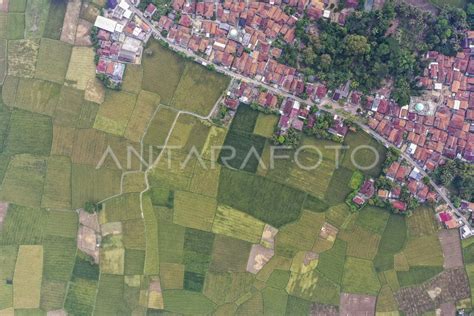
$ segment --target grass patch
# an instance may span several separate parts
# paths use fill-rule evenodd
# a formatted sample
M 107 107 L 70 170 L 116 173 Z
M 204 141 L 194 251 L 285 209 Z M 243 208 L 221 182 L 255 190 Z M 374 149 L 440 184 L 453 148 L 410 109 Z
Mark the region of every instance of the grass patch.
M 355 257 L 369 260 L 373 260 L 373 259 L 377 253 L 378 246 L 381 236 L 366 229 L 357 225 L 350 231 L 342 231 L 339 233 L 339 237 L 347 242 L 348 246 L 347 251 L 347 255 Z
M 39 209 L 24 207 L 10 204 L 8 212 L 1 231 L 0 232 L 0 241 L 2 245 L 38 245 L 42 243 L 43 239 L 43 233 L 47 218 L 46 211 Z
M 238 131 L 251 134 L 254 132 L 259 116 L 259 112 L 254 110 L 248 105 L 244 104 L 240 104 L 235 115 L 230 127 L 230 131 Z
M 265 114 L 260 112 L 258 115 L 258 118 L 253 131 L 254 134 L 259 135 L 266 138 L 270 138 L 274 135 L 275 128 L 278 122 L 279 117 L 276 115 L 271 115 Z
M 81 91 L 70 87 L 63 86 L 61 90 L 59 101 L 54 114 L 54 124 L 64 126 L 75 126 L 79 118 L 81 112 L 81 108 L 84 102 L 83 95 L 85 94 Z
M 225 168 L 221 170 L 218 198 L 218 202 L 240 210 L 275 227 L 280 227 L 295 220 L 299 217 L 301 211 L 301 207 L 305 199 L 305 193 L 262 177 L 243 172 L 235 171 Z
M 41 203 L 46 170 L 46 160 L 42 158 L 38 158 L 30 155 L 24 154 L 26 155 L 15 155 L 10 162 L 2 185 L 0 191 L 0 200 L 8 201 L 22 205 L 32 207 L 39 207 Z
M 208 115 L 212 108 L 229 84 L 230 78 L 219 73 L 210 71 L 204 67 L 195 63 L 187 63 L 178 85 L 173 96 L 171 104 L 175 108 L 192 112 L 203 116 Z M 167 77 L 169 77 L 169 73 L 167 73 Z
M 245 213 L 224 205 L 218 205 L 212 228 L 212 232 L 243 240 L 254 243 L 259 243 L 261 238 L 265 223 L 260 221 Z
M 312 302 L 290 295 L 289 296 L 287 302 L 286 315 L 305 316 L 310 314 Z
M 143 67 L 140 65 L 129 64 L 127 66 L 122 85 L 122 89 L 127 92 L 136 94 L 140 93 L 142 84 L 143 74 Z
M 24 39 L 25 27 L 25 15 L 22 13 L 10 13 L 8 14 L 7 23 L 7 39 L 12 40 Z M 16 1 L 11 1 L 12 3 Z
M 146 252 L 144 272 L 145 275 L 159 275 L 159 242 L 158 237 L 159 231 L 158 229 L 157 218 L 150 200 L 149 196 L 143 194 L 143 198 L 142 202 L 143 206 L 142 208 L 145 227 L 146 237 Z
M 185 67 L 185 64 L 179 56 L 170 50 L 163 47 L 156 41 L 150 41 L 149 47 L 153 52 L 152 57 L 144 53 L 143 60 L 143 74 L 142 89 L 156 93 L 161 96 L 161 101 L 163 104 L 170 105 L 171 100 L 179 83 Z
M 40 79 L 51 81 L 59 83 L 63 83 L 66 75 L 70 56 L 73 48 L 68 44 L 60 41 L 43 38 L 40 44 L 38 59 L 36 67 L 36 77 Z M 54 56 L 54 58 L 50 57 Z
M 42 37 L 45 27 L 48 16 L 49 10 L 50 0 L 28 0 L 25 12 L 25 38 L 38 38 Z
M 65 282 L 55 281 L 43 280 L 41 290 L 41 299 L 40 306 L 42 310 L 46 311 L 50 311 L 60 309 L 63 307 L 63 303 L 66 295 L 66 291 L 67 283 Z
M 387 224 L 380 241 L 377 254 L 374 260 L 374 266 L 377 271 L 384 271 L 388 270 L 393 269 L 394 265 L 394 255 L 402 250 L 405 244 L 407 236 L 407 228 L 406 224 L 405 217 L 393 214 L 391 214 L 387 222 Z
M 43 250 L 42 246 L 32 245 L 23 245 L 19 248 L 13 281 L 13 301 L 15 309 L 28 308 L 39 308 L 40 304 L 40 298 L 43 264 Z
M 326 218 L 329 223 L 337 227 L 338 228 L 345 228 L 347 221 L 351 216 L 351 212 L 349 207 L 344 203 L 343 203 L 331 207 L 326 213 Z
M 380 284 L 377 276 L 374 269 L 372 262 L 367 260 L 356 258 L 348 257 L 345 264 L 343 282 L 343 288 L 344 292 L 360 294 L 377 295 L 380 289 Z
M 310 195 L 308 195 L 303 205 L 303 209 L 315 212 L 326 212 L 329 206 L 326 202 L 315 197 Z
M 14 1 L 9 1 L 8 11 L 11 12 L 25 12 L 26 7 L 27 3 L 27 0 L 12 0 Z
M 159 233 L 158 237 L 160 254 L 160 263 L 182 263 L 183 257 L 183 251 L 185 231 L 186 229 L 183 227 L 172 223 L 172 213 L 167 209 L 160 209 L 159 216 Z
M 284 315 L 286 311 L 288 297 L 288 293 L 281 289 L 276 289 L 271 287 L 267 287 L 262 290 L 263 301 L 264 307 L 264 314 L 271 315 Z
M 369 176 L 376 177 L 380 174 L 384 160 L 385 160 L 386 150 L 384 146 L 380 144 L 368 134 L 364 132 L 351 133 L 344 138 L 344 145 L 349 146 L 349 149 L 345 152 L 342 165 L 347 168 L 353 170 L 358 169 L 352 162 L 352 158 L 357 164 L 365 169 L 373 165 L 374 166 L 367 170 L 361 170 L 365 175 Z M 378 160 L 375 152 L 377 152 L 379 158 Z M 367 146 L 372 148 L 370 150 Z M 365 146 L 367 147 L 359 147 L 361 146 Z
M 336 205 L 340 203 L 344 203 L 346 198 L 352 191 L 349 185 L 349 183 L 353 173 L 353 171 L 347 168 L 343 167 L 338 167 L 334 172 L 328 185 L 327 191 L 326 191 L 324 199 L 330 205 Z
M 21 111 L 13 111 L 10 123 L 10 130 L 6 144 L 6 152 L 12 155 L 18 154 L 49 155 L 51 149 L 53 132 L 51 119 L 49 117 L 29 112 Z
M 204 315 L 211 314 L 216 307 L 216 305 L 202 294 L 196 292 L 181 290 L 164 290 L 163 293 L 164 302 L 166 302 L 166 310 L 170 312 L 188 315 Z

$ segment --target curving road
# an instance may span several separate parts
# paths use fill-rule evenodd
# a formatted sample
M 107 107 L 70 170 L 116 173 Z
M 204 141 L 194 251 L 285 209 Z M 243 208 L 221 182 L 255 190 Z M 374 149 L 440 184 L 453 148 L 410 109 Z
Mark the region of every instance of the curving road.
M 325 109 L 325 111 L 335 114 L 342 115 L 336 112 L 337 109 L 345 109 L 329 98 L 324 98 L 319 105 L 313 102 L 306 100 L 304 100 L 286 91 L 248 77 L 244 76 L 214 63 L 201 57 L 186 49 L 171 42 L 166 38 L 162 36 L 160 32 L 143 14 L 139 9 L 131 5 L 130 9 L 150 26 L 157 38 L 162 40 L 169 44 L 169 47 L 175 51 L 180 52 L 202 64 L 213 64 L 216 71 L 227 75 L 235 79 L 263 87 L 272 92 L 283 96 L 292 98 L 300 102 L 321 107 L 321 105 L 330 105 L 332 109 Z M 460 217 L 463 221 L 463 223 L 468 225 L 468 221 L 462 215 L 457 208 L 455 208 L 444 190 L 434 182 L 418 163 L 412 159 L 407 153 L 401 153 L 401 156 L 413 166 L 418 168 L 423 176 L 430 178 L 430 183 L 435 190 L 439 195 Z M 366 125 L 359 122 L 353 122 L 356 124 L 362 129 L 387 147 L 394 146 L 380 135 Z M 188 114 L 197 115 L 193 113 L 185 113 Z M 203 117 L 204 119 L 209 117 Z

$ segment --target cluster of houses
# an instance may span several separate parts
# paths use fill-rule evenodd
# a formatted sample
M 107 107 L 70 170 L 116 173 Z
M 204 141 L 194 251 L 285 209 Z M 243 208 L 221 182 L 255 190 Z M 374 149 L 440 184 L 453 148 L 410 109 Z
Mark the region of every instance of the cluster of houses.
M 272 92 L 260 89 L 258 86 L 245 82 L 235 82 L 230 88 L 223 102 L 228 109 L 235 112 L 240 103 L 251 104 L 273 113 L 279 114 L 278 129 L 284 133 L 291 128 L 300 132 L 305 128 L 313 128 L 316 122 L 317 118 L 322 112 L 311 105 L 302 103 L 291 97 L 284 98 Z M 327 131 L 331 134 L 343 138 L 348 133 L 349 128 L 341 117 L 334 115 L 333 119 L 333 123 Z M 323 85 L 316 86 L 310 85 L 315 88 L 311 90 L 310 96 L 315 99 L 325 97 L 327 93 L 327 88 Z
M 377 98 L 367 105 L 372 114 L 368 124 L 374 130 L 403 151 L 409 154 L 427 171 L 432 171 L 443 161 L 443 157 L 462 159 L 469 162 L 474 162 L 474 57 L 470 56 L 472 46 L 474 50 L 474 32 L 468 32 L 464 50 L 453 57 L 445 56 L 432 51 L 427 54 L 429 65 L 419 83 L 429 91 L 422 98 L 413 98 L 409 105 L 401 107 L 391 101 L 381 98 Z
M 189 50 L 211 62 L 246 76 L 274 86 L 296 95 L 301 95 L 311 88 L 306 85 L 302 75 L 295 68 L 277 62 L 283 51 L 275 42 L 292 45 L 295 39 L 297 21 L 305 16 L 312 20 L 323 18 L 331 19 L 337 22 L 345 22 L 345 16 L 358 5 L 358 0 L 347 0 L 345 4 L 346 8 L 341 11 L 329 10 L 335 6 L 337 2 L 330 0 L 280 0 L 265 2 L 238 0 L 226 0 L 222 1 L 206 0 L 202 1 L 190 0 L 173 0 L 170 14 L 161 16 L 155 24 L 169 42 Z M 157 8 L 151 3 L 146 9 L 145 14 L 153 16 Z
M 375 192 L 375 182 L 371 177 L 370 179 L 366 179 L 361 186 L 354 197 L 352 198 L 352 202 L 359 207 L 361 207 L 367 203 L 369 199 L 370 199 L 374 196 Z
M 143 52 L 143 47 L 152 34 L 151 27 L 131 10 L 130 5 L 127 1 L 121 0 L 115 7 L 103 11 L 103 16 L 98 16 L 94 24 L 97 29 L 96 40 L 96 52 L 98 59 L 96 69 L 96 73 L 106 76 L 112 82 L 116 84 L 122 82 L 126 64 L 140 64 Z

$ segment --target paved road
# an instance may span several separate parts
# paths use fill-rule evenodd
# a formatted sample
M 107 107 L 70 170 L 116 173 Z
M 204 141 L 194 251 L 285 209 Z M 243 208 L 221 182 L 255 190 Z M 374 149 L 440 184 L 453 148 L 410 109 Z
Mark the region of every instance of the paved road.
M 254 79 L 241 75 L 219 65 L 214 64 L 210 61 L 205 59 L 182 47 L 170 42 L 168 39 L 163 37 L 158 29 L 145 17 L 141 11 L 132 5 L 130 7 L 132 11 L 149 24 L 154 33 L 156 33 L 160 39 L 168 43 L 173 50 L 180 52 L 202 64 L 213 64 L 216 70 L 233 78 L 259 86 L 266 88 L 267 90 L 286 97 L 290 97 L 302 103 L 305 103 L 311 105 L 318 105 L 314 103 L 300 98 L 283 90 Z M 462 219 L 465 224 L 468 224 L 467 220 L 459 212 L 454 206 L 446 194 L 444 190 L 430 179 L 430 183 L 439 195 Z M 382 143 L 387 147 L 394 146 L 384 138 L 364 124 L 357 122 L 355 122 L 360 128 Z M 324 110 L 336 115 L 336 109 L 345 109 L 336 102 L 328 98 L 324 98 L 319 105 L 329 105 L 333 108 Z M 402 157 L 406 159 L 411 165 L 418 168 L 423 176 L 429 177 L 422 167 L 407 154 L 405 153 L 401 153 Z

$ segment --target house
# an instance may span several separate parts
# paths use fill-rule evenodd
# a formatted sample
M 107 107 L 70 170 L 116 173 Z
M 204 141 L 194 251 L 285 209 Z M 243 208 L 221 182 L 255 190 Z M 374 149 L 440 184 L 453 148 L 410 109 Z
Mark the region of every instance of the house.
M 361 205 L 365 204 L 366 200 L 362 197 L 358 195 L 356 195 L 352 200 L 352 202 L 359 206 L 363 206 Z
M 339 137 L 340 137 L 344 138 L 346 135 L 348 131 L 348 128 L 344 123 L 342 119 L 336 115 L 335 114 L 332 126 L 328 129 L 328 132 Z
M 368 199 L 372 197 L 373 196 L 375 192 L 374 181 L 373 179 L 367 179 L 362 185 L 358 193 L 364 196 Z
M 390 192 L 387 190 L 379 189 L 377 193 L 377 196 L 382 199 L 388 199 Z
M 106 31 L 112 33 L 114 32 L 116 28 L 118 23 L 114 20 L 101 16 L 97 16 L 94 26 L 98 28 Z
M 393 200 L 391 204 L 393 208 L 402 212 L 406 211 L 407 207 L 406 203 L 401 201 L 395 200 L 394 202 Z
M 157 9 L 155 5 L 151 3 L 146 7 L 145 13 L 144 11 L 144 16 L 150 18 L 156 13 Z

